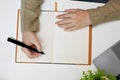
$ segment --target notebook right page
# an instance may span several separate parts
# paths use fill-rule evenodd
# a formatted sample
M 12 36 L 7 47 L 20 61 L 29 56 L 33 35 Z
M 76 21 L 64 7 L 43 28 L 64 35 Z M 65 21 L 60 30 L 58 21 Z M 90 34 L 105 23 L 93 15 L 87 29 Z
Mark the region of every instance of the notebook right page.
M 53 40 L 54 40 L 53 43 L 53 57 L 54 63 L 63 63 L 78 64 L 88 64 L 89 50 L 89 25 L 88 27 L 73 31 L 67 32 L 68 31 L 64 31 L 64 29 L 59 27 L 56 25 L 54 28 L 54 33 L 53 37 L 54 35 Z M 57 12 L 56 15 L 61 13 Z
M 53 62 L 56 63 L 60 63 L 77 64 L 84 64 L 86 65 L 91 64 L 92 47 L 92 25 L 91 27 L 87 26 L 87 27 L 82 29 L 70 32 L 66 32 L 62 29 L 57 26 L 55 27 L 54 28 L 54 39 L 53 44 L 54 46 L 53 51 L 54 53 L 53 57 L 55 61 Z M 66 9 L 88 9 L 95 8 L 99 6 L 103 6 L 104 4 L 97 3 L 93 3 L 81 1 L 64 0 L 58 0 L 58 11 L 64 11 Z M 56 15 L 58 14 L 60 13 L 56 13 Z

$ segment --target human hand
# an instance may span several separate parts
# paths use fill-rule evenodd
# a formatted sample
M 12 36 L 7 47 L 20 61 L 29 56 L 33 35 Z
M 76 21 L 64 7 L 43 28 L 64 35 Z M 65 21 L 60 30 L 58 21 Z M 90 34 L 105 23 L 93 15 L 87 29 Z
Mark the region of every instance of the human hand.
M 55 17 L 58 19 L 62 19 L 58 21 L 56 21 L 56 23 L 57 25 L 62 28 L 66 31 L 71 31 L 80 29 L 86 26 L 92 25 L 91 24 L 91 22 L 87 11 L 86 10 L 78 9 L 69 9 L 65 10 L 65 13 L 63 14 L 61 14 Z
M 22 35 L 22 40 L 25 44 L 37 49 L 39 52 L 41 49 L 41 45 L 35 33 L 33 32 L 24 32 Z M 40 56 L 40 54 L 36 52 L 35 52 L 23 47 L 22 49 L 29 58 L 35 58 Z

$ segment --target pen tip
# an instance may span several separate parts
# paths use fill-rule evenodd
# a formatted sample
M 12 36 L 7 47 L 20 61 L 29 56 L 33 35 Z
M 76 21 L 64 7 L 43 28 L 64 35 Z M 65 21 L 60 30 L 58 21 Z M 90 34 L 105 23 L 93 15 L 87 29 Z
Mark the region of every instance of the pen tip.
M 42 54 L 46 54 L 44 52 L 40 52 Z

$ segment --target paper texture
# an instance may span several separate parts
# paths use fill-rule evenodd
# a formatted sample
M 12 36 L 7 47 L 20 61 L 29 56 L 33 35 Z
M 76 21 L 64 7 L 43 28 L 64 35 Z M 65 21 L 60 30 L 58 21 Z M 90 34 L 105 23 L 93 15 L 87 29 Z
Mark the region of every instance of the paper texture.
M 70 32 L 67 32 L 60 28 L 56 25 L 55 24 L 56 19 L 56 15 L 63 13 L 58 11 L 63 11 L 66 9 L 87 9 L 94 8 L 98 7 L 99 4 L 101 6 L 105 4 L 92 3 L 79 1 L 72 1 L 68 0 L 60 1 L 49 1 L 45 0 L 43 4 L 41 6 L 41 10 L 44 10 L 41 12 L 40 19 L 40 30 L 37 34 L 38 37 L 42 45 L 42 48 L 43 50 L 46 54 L 39 57 L 38 58 L 30 59 L 26 56 L 24 52 L 21 51 L 20 47 L 17 47 L 16 50 L 16 62 L 30 62 L 35 63 L 33 62 L 42 63 L 52 63 L 69 64 L 82 64 L 86 65 L 91 64 L 92 48 L 92 25 L 90 28 L 89 26 L 85 28 L 78 30 Z M 18 20 L 19 26 L 17 26 L 18 28 L 18 34 L 17 38 L 20 40 L 22 40 L 20 25 L 20 20 Z M 50 10 L 54 11 L 55 9 L 55 2 L 59 3 L 58 4 L 56 8 L 57 8 L 58 12 L 42 12 L 45 10 Z
M 78 64 L 88 64 L 89 62 L 89 27 L 88 27 L 74 31 L 69 32 L 65 31 L 61 28 L 56 25 L 55 23 L 56 19 L 56 15 L 61 14 L 61 12 L 41 12 L 40 19 L 40 30 L 37 34 L 38 37 L 42 46 L 43 51 L 47 54 L 45 54 L 40 56 L 40 57 L 32 59 L 30 59 L 26 56 L 24 52 L 21 51 L 21 47 L 17 46 L 17 55 L 16 62 L 32 62 L 49 63 L 55 63 Z M 18 40 L 22 40 L 22 36 L 20 26 L 20 18 L 19 18 L 18 35 Z

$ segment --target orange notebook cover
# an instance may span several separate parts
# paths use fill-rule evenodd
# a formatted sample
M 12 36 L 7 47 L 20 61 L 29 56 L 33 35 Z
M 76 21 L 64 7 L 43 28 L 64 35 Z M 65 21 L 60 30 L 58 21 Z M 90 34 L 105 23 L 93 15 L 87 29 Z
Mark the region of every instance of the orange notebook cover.
M 30 63 L 53 64 L 65 64 L 82 65 L 89 65 L 91 64 L 92 46 L 92 26 L 89 26 L 85 28 L 79 30 L 68 32 L 67 32 L 60 28 L 55 24 L 56 19 L 56 15 L 61 14 L 61 12 L 41 12 L 40 19 L 40 31 L 36 34 L 38 37 L 40 39 L 43 50 L 46 54 L 39 56 L 41 57 L 31 59 L 27 57 L 23 51 L 22 51 L 20 46 L 16 46 L 16 54 L 15 61 L 18 63 Z M 16 39 L 22 41 L 21 25 L 20 22 L 20 10 L 18 10 L 17 24 L 16 35 Z

